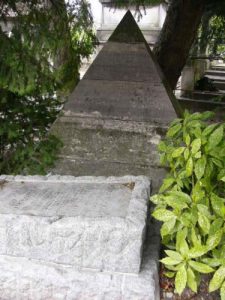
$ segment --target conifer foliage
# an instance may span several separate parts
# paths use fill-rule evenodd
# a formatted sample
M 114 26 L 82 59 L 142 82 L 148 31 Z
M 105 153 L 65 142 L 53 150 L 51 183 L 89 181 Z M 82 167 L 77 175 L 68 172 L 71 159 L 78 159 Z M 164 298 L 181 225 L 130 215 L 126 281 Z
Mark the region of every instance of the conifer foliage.
M 67 3 L 62 0 L 53 1 L 47 0 L 28 0 L 24 1 L 2 0 L 0 6 L 0 173 L 24 173 L 43 173 L 53 163 L 56 153 L 62 143 L 55 137 L 47 134 L 49 127 L 55 119 L 58 112 L 62 106 L 62 98 L 75 86 L 79 79 L 79 68 L 82 57 L 87 57 L 93 50 L 94 35 L 92 29 L 92 20 L 87 2 L 83 0 L 75 0 Z

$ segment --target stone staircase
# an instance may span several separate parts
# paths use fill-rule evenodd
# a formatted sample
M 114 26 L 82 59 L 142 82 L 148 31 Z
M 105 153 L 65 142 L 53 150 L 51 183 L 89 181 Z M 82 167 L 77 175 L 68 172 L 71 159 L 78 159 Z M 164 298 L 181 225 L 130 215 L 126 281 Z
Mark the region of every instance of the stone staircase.
M 218 66 L 220 65 L 213 67 L 205 72 L 205 76 L 212 80 L 214 84 L 220 91 L 221 92 L 225 93 L 225 67 L 224 65 Z
M 15 300 L 61 300 L 106 299 L 113 300 L 144 299 L 155 300 L 159 299 L 157 259 L 159 251 L 159 240 L 154 234 L 154 228 L 151 234 L 151 242 L 155 245 L 146 245 L 143 257 L 143 245 L 146 234 L 146 228 L 147 210 L 150 192 L 150 182 L 146 177 L 140 176 L 111 177 L 107 178 L 103 177 L 41 176 L 0 176 L 1 189 L 0 200 L 0 299 Z

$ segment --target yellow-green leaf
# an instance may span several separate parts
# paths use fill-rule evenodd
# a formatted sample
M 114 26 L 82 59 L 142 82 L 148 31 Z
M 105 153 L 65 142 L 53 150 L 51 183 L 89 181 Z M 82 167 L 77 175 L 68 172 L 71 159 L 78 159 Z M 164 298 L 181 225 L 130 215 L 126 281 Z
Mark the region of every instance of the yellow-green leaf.
M 199 180 L 203 177 L 205 170 L 206 162 L 206 158 L 204 154 L 200 159 L 199 158 L 195 164 L 194 171 L 197 178 Z
M 166 209 L 157 209 L 153 212 L 152 216 L 156 219 L 160 221 L 166 222 L 167 221 L 173 218 L 177 218 L 176 217 L 173 212 Z
M 180 260 L 177 260 L 170 257 L 167 257 L 162 259 L 159 261 L 165 265 L 170 265 L 168 266 L 172 265 L 170 266 L 176 265 L 180 263 Z
M 213 192 L 211 195 L 211 201 L 212 207 L 215 212 L 218 216 L 224 217 L 225 213 L 225 207 L 223 201 L 224 200 L 215 194 Z
M 210 229 L 210 222 L 208 218 L 204 215 L 200 213 L 198 213 L 198 223 L 202 230 L 205 234 L 208 234 Z
M 197 293 L 197 281 L 195 277 L 195 275 L 191 268 L 189 267 L 188 266 L 187 273 L 187 283 L 188 285 L 191 289 L 193 291 L 196 293 Z
M 205 246 L 199 245 L 197 245 L 192 248 L 190 250 L 188 254 L 188 257 L 191 258 L 196 258 L 201 256 L 205 254 L 208 250 Z
M 169 129 L 167 132 L 167 137 L 173 137 L 181 128 L 182 126 L 179 122 L 178 124 L 171 127 Z
M 208 145 L 209 149 L 213 149 L 215 147 L 222 141 L 223 137 L 223 127 L 222 125 L 220 126 L 209 136 Z
M 166 178 L 163 180 L 163 183 L 161 187 L 160 188 L 159 192 L 161 193 L 168 189 L 174 182 L 175 181 L 174 178 L 170 177 Z
M 178 157 L 184 152 L 185 148 L 186 147 L 181 147 L 177 148 L 173 151 L 172 156 L 173 158 L 177 158 Z
M 172 218 L 168 220 L 169 221 L 164 222 L 160 230 L 161 236 L 163 237 L 169 234 L 171 234 L 171 230 L 172 231 L 174 227 L 176 222 L 176 218 Z
M 223 233 L 223 229 L 221 229 L 219 230 L 212 235 L 209 236 L 207 240 L 207 243 L 206 243 L 209 250 L 211 250 L 218 246 L 219 242 L 220 243 Z
M 170 250 L 165 250 L 165 253 L 170 257 L 176 260 L 179 260 L 180 262 L 183 261 L 183 256 L 182 258 L 181 254 L 176 251 Z
M 225 266 L 221 266 L 214 274 L 213 277 L 210 282 L 209 287 L 209 292 L 212 292 L 220 288 L 225 278 Z
M 220 294 L 221 300 L 225 300 L 225 283 L 224 281 L 220 289 Z
M 191 176 L 193 172 L 193 161 L 192 157 L 190 157 L 187 162 L 186 167 L 186 173 L 187 177 Z
M 200 150 L 201 146 L 201 140 L 202 139 L 198 138 L 194 140 L 191 145 L 191 151 L 193 155 L 195 154 Z
M 183 265 L 178 271 L 175 278 L 175 287 L 178 294 L 181 295 L 181 294 L 185 288 L 186 287 L 187 279 L 187 274 L 185 266 Z
M 189 263 L 190 266 L 195 270 L 201 273 L 208 274 L 206 273 L 210 273 L 214 271 L 214 269 L 207 265 L 202 263 L 190 260 Z

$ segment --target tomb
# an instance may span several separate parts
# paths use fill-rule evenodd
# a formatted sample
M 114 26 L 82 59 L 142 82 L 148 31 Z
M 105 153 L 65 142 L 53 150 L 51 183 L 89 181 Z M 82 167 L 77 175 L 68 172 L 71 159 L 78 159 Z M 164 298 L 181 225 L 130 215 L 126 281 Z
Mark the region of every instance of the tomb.
M 152 178 L 152 186 L 156 191 L 164 172 L 159 166 L 156 148 L 169 123 L 181 112 L 179 105 L 167 85 L 150 49 L 129 11 L 116 29 L 70 97 L 50 131 L 62 139 L 64 146 L 55 167 L 48 176 L 0 176 L 0 298 L 10 300 L 56 300 L 60 299 L 75 300 L 95 299 L 100 300 L 159 300 L 158 266 L 160 239 L 156 225 L 152 223 L 148 209 L 150 190 L 150 178 Z

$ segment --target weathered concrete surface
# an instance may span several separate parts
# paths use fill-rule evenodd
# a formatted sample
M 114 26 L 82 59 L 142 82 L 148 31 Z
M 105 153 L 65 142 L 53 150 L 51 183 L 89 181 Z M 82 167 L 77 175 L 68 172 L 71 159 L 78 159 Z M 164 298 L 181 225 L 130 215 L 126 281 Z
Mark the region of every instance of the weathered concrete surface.
M 138 177 L 128 176 L 120 178 L 112 177 L 108 178 L 100 177 L 84 177 L 60 176 L 38 177 L 27 176 L 7 177 L 1 176 L 0 180 L 5 180 L 2 186 L 0 197 L 0 254 L 37 259 L 56 263 L 73 265 L 79 268 L 89 268 L 97 270 L 138 273 L 140 269 L 143 242 L 145 233 L 150 183 L 148 179 L 142 176 Z
M 136 175 L 142 174 L 151 177 L 153 181 L 154 192 L 158 188 L 165 174 L 165 170 L 159 166 L 159 157 L 157 151 L 157 145 L 166 131 L 166 127 L 154 126 L 150 124 L 142 122 L 123 121 L 117 120 L 105 120 L 100 118 L 77 116 L 65 115 L 59 119 L 52 129 L 52 133 L 60 137 L 64 144 L 64 146 L 60 154 L 55 166 L 51 171 L 55 174 L 62 174 L 78 176 L 88 175 L 99 176 L 108 176 L 112 175 L 119 176 L 123 176 L 127 174 Z M 156 175 L 152 178 L 152 174 Z
M 159 300 L 158 265 L 160 241 L 158 236 L 154 235 L 154 229 L 153 232 L 149 232 L 148 243 L 145 248 L 143 261 L 140 273 L 135 275 L 131 274 L 113 273 L 95 272 L 86 270 L 81 271 L 71 266 L 67 266 L 24 258 L 13 257 L 5 255 L 0 255 L 0 299 L 5 300 L 45 300 L 49 299 L 54 300 L 90 300 L 88 299 L 98 300 Z

